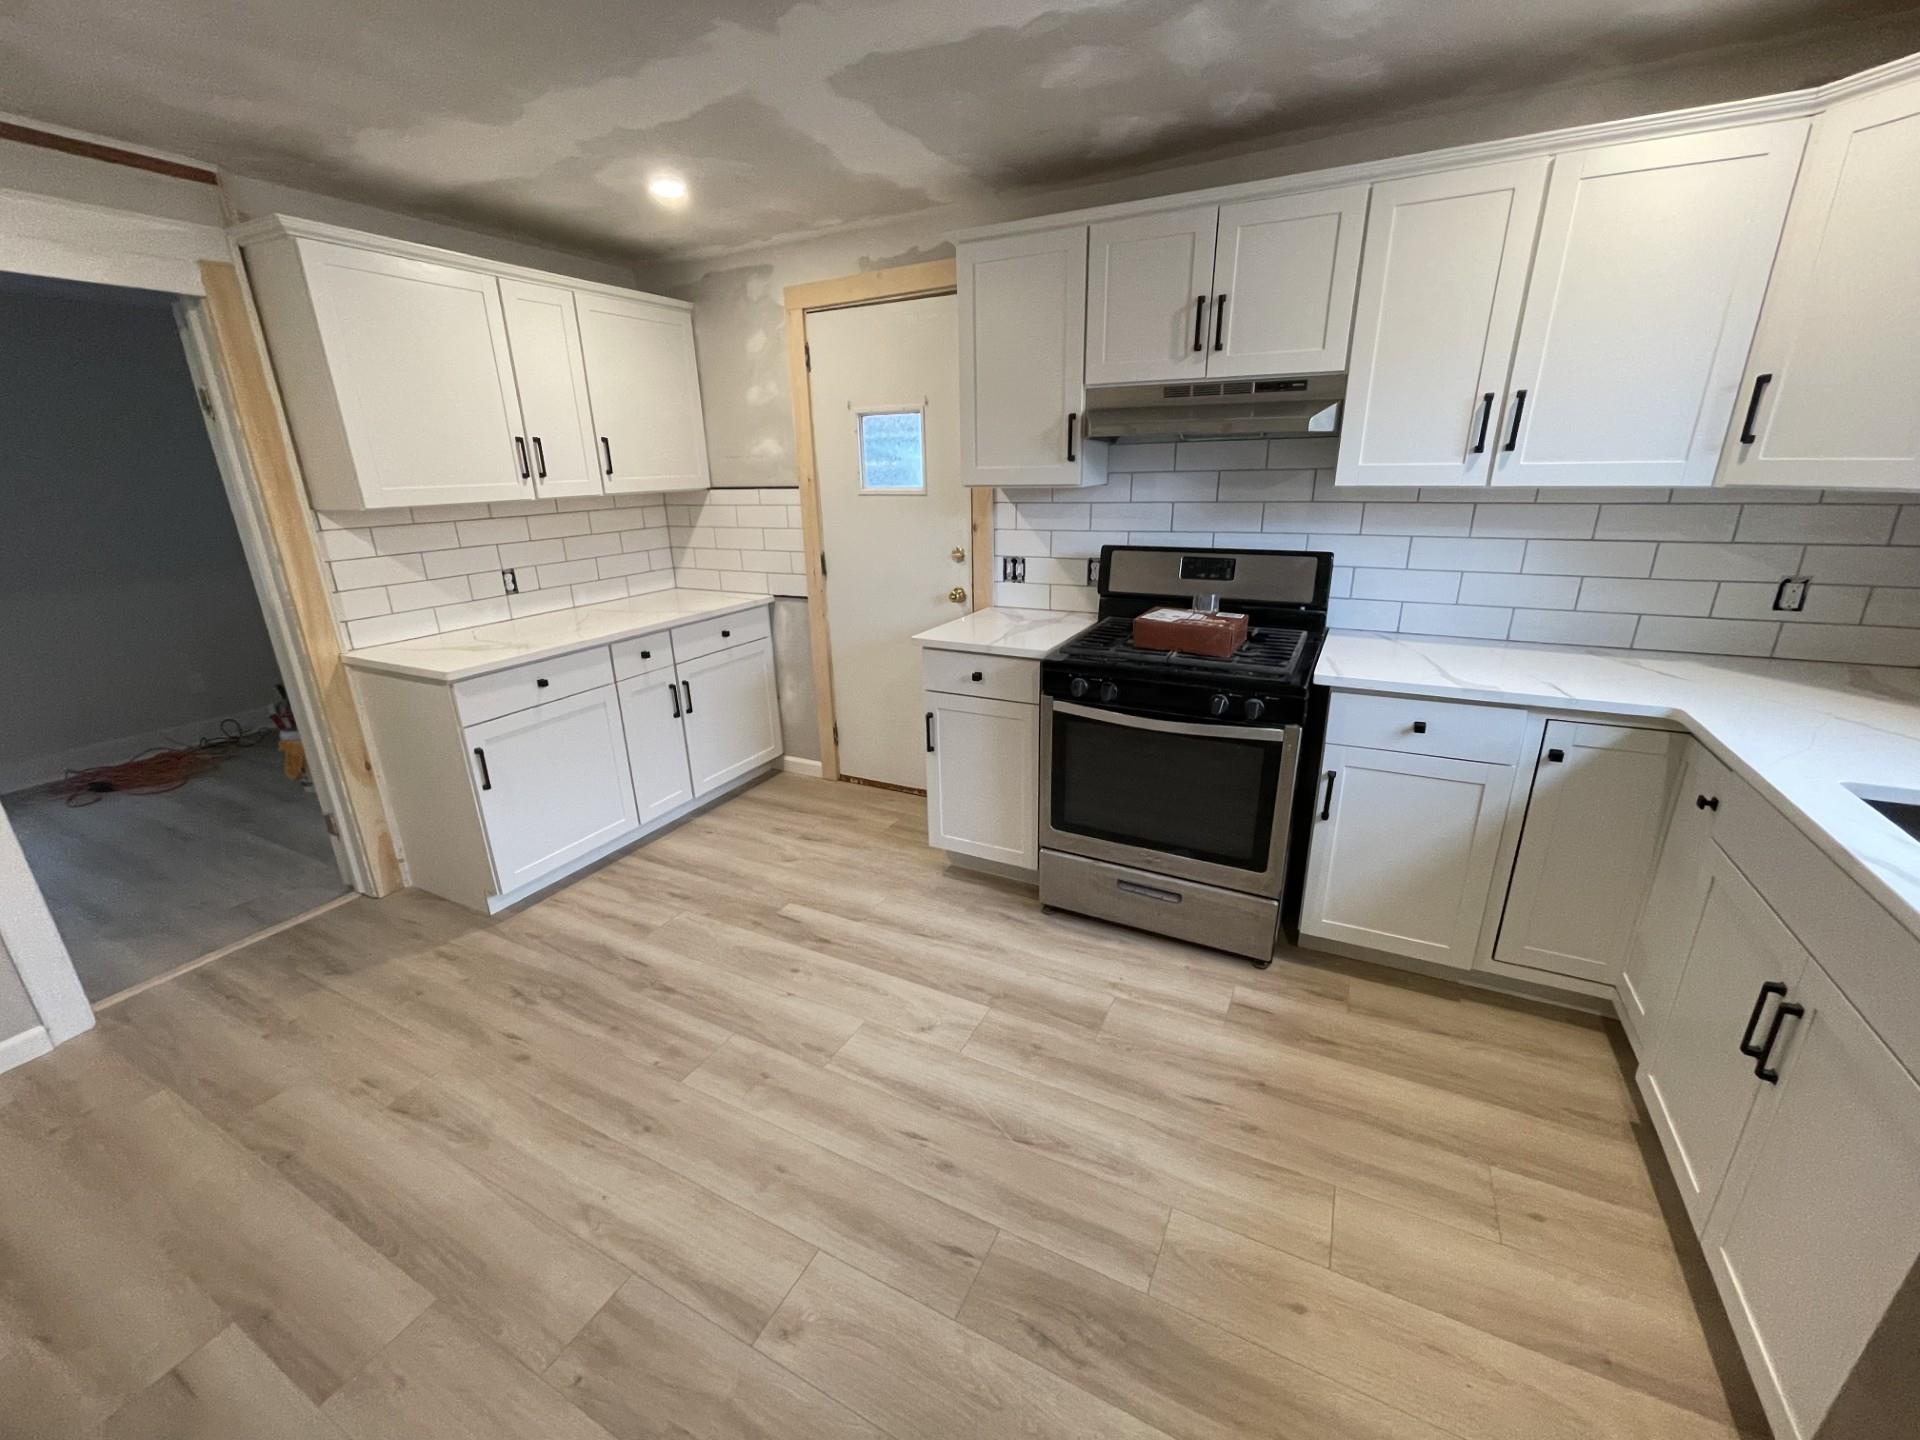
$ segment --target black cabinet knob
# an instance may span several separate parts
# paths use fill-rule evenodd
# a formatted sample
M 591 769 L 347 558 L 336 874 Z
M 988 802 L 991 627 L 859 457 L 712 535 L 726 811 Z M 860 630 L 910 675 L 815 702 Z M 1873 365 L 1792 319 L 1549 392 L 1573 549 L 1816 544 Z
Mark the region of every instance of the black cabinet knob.
M 970 680 L 977 683 L 983 681 L 983 672 L 977 670 L 970 673 Z
M 643 650 L 641 653 L 642 660 L 651 658 L 651 652 L 648 650 Z
M 1565 758 L 1565 752 L 1560 749 L 1556 748 L 1547 750 L 1545 758 L 1550 762 L 1555 763 L 1563 762 Z
M 536 679 L 536 684 L 537 688 L 548 688 L 551 682 L 546 678 L 542 677 Z
M 1412 732 L 1416 734 L 1423 734 L 1427 732 L 1427 723 L 1423 720 L 1417 720 L 1412 723 Z
M 724 629 L 720 632 L 722 637 L 723 638 L 730 638 L 731 632 L 729 629 Z

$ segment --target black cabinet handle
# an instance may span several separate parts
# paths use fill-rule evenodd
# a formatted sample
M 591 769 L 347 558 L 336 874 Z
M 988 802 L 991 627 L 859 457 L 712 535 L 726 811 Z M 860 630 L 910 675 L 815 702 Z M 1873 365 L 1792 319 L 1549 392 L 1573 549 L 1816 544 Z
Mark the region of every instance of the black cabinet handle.
M 520 475 L 523 480 L 532 478 L 526 443 L 522 437 L 514 436 L 514 444 L 516 449 Z
M 599 437 L 603 455 L 605 474 L 610 476 L 614 473 L 609 440 L 605 435 Z
M 1790 1016 L 1800 1018 L 1805 1016 L 1805 1007 L 1797 1002 L 1785 1001 L 1778 1007 L 1765 1041 L 1761 1047 L 1754 1071 L 1756 1077 L 1768 1083 L 1778 1085 L 1780 1072 L 1767 1063 L 1777 1042 L 1785 1020 Z
M 1524 388 L 1515 392 L 1511 431 L 1502 448 L 1504 452 L 1511 452 L 1516 449 L 1523 411 L 1528 392 Z
M 1412 722 L 1411 729 L 1413 734 L 1426 734 L 1428 727 L 1427 721 L 1422 720 L 1417 720 Z
M 536 679 L 536 688 L 549 688 L 550 684 L 550 680 L 544 677 L 540 677 Z
M 1213 350 L 1218 353 L 1224 349 L 1224 316 L 1226 312 L 1227 296 L 1224 292 L 1216 296 L 1215 305 Z
M 731 633 L 730 629 L 722 629 L 720 633 L 722 638 L 730 638 Z
M 935 753 L 934 728 L 934 712 L 925 712 L 925 741 L 927 753 Z
M 680 683 L 684 699 L 684 711 L 688 716 L 693 713 L 693 707 L 691 695 L 690 682 L 682 679 Z
M 473 752 L 479 766 L 482 781 L 481 790 L 487 791 L 492 789 L 489 767 L 483 749 L 476 747 Z
M 669 693 L 672 704 L 672 718 L 677 720 L 682 718 L 682 709 L 680 701 L 680 693 L 678 687 L 674 682 L 670 681 L 666 687 Z
M 1717 796 L 1710 797 L 1703 794 L 1696 796 L 1696 808 L 1703 810 L 1708 810 L 1717 812 L 1720 802 Z
M 1485 452 L 1496 393 L 1487 391 L 1482 397 L 1480 421 L 1475 442 L 1471 448 L 1471 453 L 1480 454 Z
M 970 673 L 970 680 L 975 683 L 983 682 L 983 671 L 974 671 Z
M 1785 996 L 1789 987 L 1783 982 L 1772 981 L 1763 983 L 1738 1048 L 1742 1054 L 1757 1060 L 1764 1060 L 1766 1047 L 1755 1047 L 1754 1038 L 1769 996 Z
M 1205 337 L 1205 323 L 1207 304 L 1207 296 L 1196 296 L 1196 311 L 1193 344 L 1193 351 L 1197 353 L 1204 351 Z
M 1744 445 L 1750 445 L 1758 441 L 1754 427 L 1764 390 L 1774 377 L 1771 373 L 1764 373 L 1756 376 L 1749 406 L 1744 419 L 1739 442 Z
M 641 652 L 641 657 L 643 660 L 652 658 L 650 650 L 643 650 Z
M 1077 459 L 1076 450 L 1076 436 L 1078 421 L 1078 412 L 1072 412 L 1066 418 L 1066 437 L 1067 443 L 1066 458 L 1069 463 L 1073 462 Z
M 548 473 L 544 460 L 544 451 L 540 437 L 535 436 L 531 439 L 534 455 L 537 478 L 547 478 Z
M 1330 770 L 1326 774 L 1323 804 L 1318 818 L 1323 821 L 1330 820 L 1330 815 L 1337 770 Z

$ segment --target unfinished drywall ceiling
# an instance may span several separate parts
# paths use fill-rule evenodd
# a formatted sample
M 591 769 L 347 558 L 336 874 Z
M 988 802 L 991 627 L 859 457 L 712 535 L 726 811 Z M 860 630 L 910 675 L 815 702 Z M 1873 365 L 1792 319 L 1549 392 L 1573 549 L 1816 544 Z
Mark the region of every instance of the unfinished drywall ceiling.
M 1455 0 L 846 0 L 794 4 L 779 0 L 551 0 L 547 3 L 351 0 L 327 6 L 206 0 L 151 0 L 134 7 L 93 0 L 11 0 L 0 15 L 0 93 L 7 108 L 39 119 L 193 155 L 236 172 L 597 252 L 650 260 L 759 245 L 966 201 L 1013 185 L 1078 181 L 1358 115 L 1376 116 L 1448 96 L 1503 92 L 1911 8 L 1913 0 Z M 686 177 L 692 202 L 675 211 L 649 201 L 646 180 L 663 169 Z

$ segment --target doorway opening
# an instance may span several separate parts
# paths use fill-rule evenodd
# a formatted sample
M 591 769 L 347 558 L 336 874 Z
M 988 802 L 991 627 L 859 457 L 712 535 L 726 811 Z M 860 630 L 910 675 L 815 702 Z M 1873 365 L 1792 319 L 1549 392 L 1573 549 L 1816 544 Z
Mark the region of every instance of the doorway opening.
M 341 856 L 304 761 L 302 740 L 202 410 L 170 294 L 0 273 L 0 384 L 19 423 L 0 462 L 0 798 L 89 998 L 96 1005 L 346 894 Z

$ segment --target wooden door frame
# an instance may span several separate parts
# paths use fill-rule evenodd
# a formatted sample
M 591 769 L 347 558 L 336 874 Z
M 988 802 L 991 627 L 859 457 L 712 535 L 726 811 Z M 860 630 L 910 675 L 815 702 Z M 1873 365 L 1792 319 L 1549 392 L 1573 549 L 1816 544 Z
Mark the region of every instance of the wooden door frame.
M 860 273 L 835 279 L 788 286 L 782 294 L 795 434 L 795 458 L 805 552 L 809 633 L 823 779 L 840 780 L 824 560 L 824 534 L 818 482 L 806 324 L 809 313 L 953 293 L 958 289 L 956 261 L 949 259 Z M 982 608 L 991 586 L 992 490 L 978 487 L 971 492 L 969 529 L 971 610 Z

